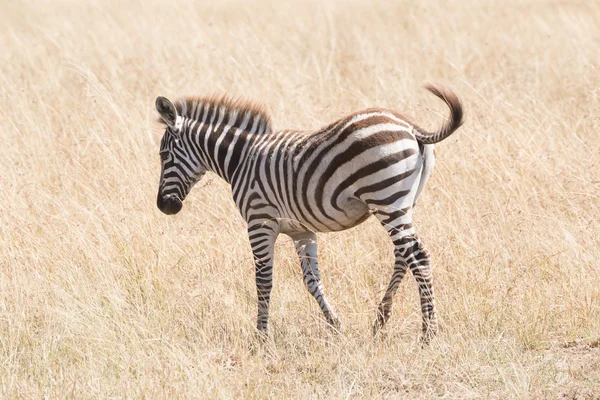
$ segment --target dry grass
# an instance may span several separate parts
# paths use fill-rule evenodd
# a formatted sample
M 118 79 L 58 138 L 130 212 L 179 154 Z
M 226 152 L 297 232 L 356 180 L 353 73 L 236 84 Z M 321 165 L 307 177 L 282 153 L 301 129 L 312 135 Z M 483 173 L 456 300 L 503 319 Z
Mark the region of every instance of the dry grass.
M 226 2 L 217 6 L 183 2 L 64 1 L 48 2 L 2 2 L 0 45 L 0 125 L 2 137 L 0 188 L 0 397 L 149 397 L 237 397 L 576 398 L 600 398 L 600 348 L 594 347 L 600 334 L 600 4 L 592 1 L 431 1 L 370 4 L 359 2 L 296 2 L 281 6 L 274 2 Z M 417 340 L 420 330 L 417 289 L 411 276 L 401 286 L 386 337 L 373 342 L 369 328 L 391 271 L 392 253 L 387 237 L 374 220 L 348 232 L 320 236 L 324 284 L 346 327 L 339 337 L 327 331 L 316 304 L 304 289 L 290 239 L 281 237 L 278 248 L 269 345 L 256 349 L 254 338 L 255 300 L 252 262 L 244 224 L 231 202 L 229 188 L 217 179 L 195 188 L 179 216 L 167 218 L 155 206 L 159 167 L 158 146 L 161 134 L 152 105 L 156 96 L 202 95 L 220 91 L 254 98 L 266 104 L 279 128 L 314 128 L 348 112 L 369 106 L 388 106 L 408 114 L 427 127 L 436 127 L 447 110 L 420 86 L 426 82 L 449 83 L 466 105 L 467 125 L 437 148 L 438 164 L 415 214 L 419 232 L 434 255 L 441 334 L 431 346 L 422 350 Z

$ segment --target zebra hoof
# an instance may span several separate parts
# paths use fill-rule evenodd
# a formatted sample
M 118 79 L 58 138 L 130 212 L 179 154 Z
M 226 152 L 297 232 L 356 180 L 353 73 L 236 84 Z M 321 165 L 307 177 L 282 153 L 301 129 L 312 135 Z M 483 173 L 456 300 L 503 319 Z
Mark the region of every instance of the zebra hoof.
M 377 317 L 373 324 L 372 328 L 372 332 L 373 338 L 376 338 L 377 336 L 382 334 L 381 330 L 382 330 L 390 316 L 390 311 L 383 311 L 379 308 L 377 315 Z
M 336 333 L 341 333 L 342 329 L 342 326 L 339 320 L 336 316 L 328 315 L 326 315 L 326 320 L 328 324 L 333 330 Z
M 373 324 L 372 329 L 372 335 L 373 339 L 376 339 L 384 336 L 385 332 L 383 329 L 386 323 L 382 321 L 378 318 Z
M 431 326 L 423 330 L 423 334 L 421 338 L 421 342 L 423 346 L 428 346 L 437 334 L 438 332 L 437 326 L 435 327 Z
M 372 335 L 373 339 L 377 338 L 381 328 L 382 328 L 382 325 L 380 324 L 378 320 L 377 320 L 373 323 L 372 328 Z
M 257 342 L 262 344 L 266 343 L 269 337 L 268 333 L 266 329 L 257 329 L 256 332 L 256 340 Z

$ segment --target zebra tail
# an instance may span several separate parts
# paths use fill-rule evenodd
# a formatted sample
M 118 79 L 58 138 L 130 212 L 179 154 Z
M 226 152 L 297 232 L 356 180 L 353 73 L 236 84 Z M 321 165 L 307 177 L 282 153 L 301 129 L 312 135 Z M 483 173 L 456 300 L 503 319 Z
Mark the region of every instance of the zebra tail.
M 450 90 L 450 89 L 437 87 L 429 84 L 425 86 L 425 88 L 446 103 L 450 110 L 450 118 L 436 132 L 430 133 L 416 126 L 414 132 L 417 140 L 423 144 L 433 144 L 444 140 L 460 127 L 463 123 L 463 110 L 462 105 L 455 93 Z

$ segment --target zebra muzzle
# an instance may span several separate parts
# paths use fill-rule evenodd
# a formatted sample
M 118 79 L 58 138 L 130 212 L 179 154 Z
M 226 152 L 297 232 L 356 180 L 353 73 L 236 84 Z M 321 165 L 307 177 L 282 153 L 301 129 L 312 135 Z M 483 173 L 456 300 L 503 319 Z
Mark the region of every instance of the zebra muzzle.
M 177 214 L 182 208 L 182 202 L 177 196 L 172 194 L 163 196 L 159 193 L 157 200 L 157 206 L 164 214 L 170 215 Z

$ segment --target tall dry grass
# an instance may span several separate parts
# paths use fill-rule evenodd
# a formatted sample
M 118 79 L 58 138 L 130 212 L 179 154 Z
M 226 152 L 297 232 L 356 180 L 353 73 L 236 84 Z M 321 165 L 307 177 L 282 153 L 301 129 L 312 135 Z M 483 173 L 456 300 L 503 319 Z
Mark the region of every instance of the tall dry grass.
M 600 350 L 593 345 L 600 335 L 600 4 L 590 1 L 522 1 L 322 2 L 178 2 L 70 1 L 2 2 L 0 45 L 0 127 L 1 131 L 0 210 L 0 398 L 49 398 L 298 397 L 600 398 Z M 448 111 L 420 86 L 427 81 L 451 84 L 465 104 L 467 121 L 458 133 L 437 147 L 437 167 L 415 213 L 419 233 L 433 254 L 441 330 L 438 339 L 424 350 L 418 342 L 420 323 L 417 289 L 411 276 L 401 285 L 386 336 L 373 342 L 369 328 L 391 272 L 392 250 L 385 232 L 372 219 L 356 230 L 319 236 L 323 282 L 346 327 L 341 335 L 330 334 L 316 304 L 304 288 L 291 241 L 282 237 L 277 246 L 270 343 L 257 349 L 254 339 L 255 297 L 252 262 L 244 224 L 231 201 L 229 187 L 215 178 L 195 188 L 180 214 L 169 219 L 155 208 L 159 167 L 158 146 L 161 134 L 153 107 L 154 97 L 222 92 L 249 97 L 266 104 L 278 128 L 315 128 L 351 111 L 372 106 L 392 107 L 433 129 Z

